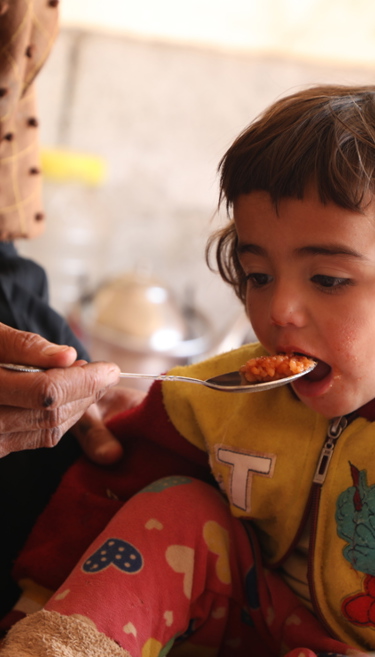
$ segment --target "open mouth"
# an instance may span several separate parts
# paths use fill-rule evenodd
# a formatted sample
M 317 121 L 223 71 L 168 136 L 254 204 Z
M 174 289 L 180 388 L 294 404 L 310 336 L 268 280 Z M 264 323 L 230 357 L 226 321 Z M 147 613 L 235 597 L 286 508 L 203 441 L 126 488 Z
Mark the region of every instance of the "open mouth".
M 311 382 L 317 382 L 322 380 L 328 376 L 331 372 L 331 368 L 328 364 L 323 361 L 318 360 L 314 359 L 317 363 L 316 367 L 305 376 L 304 378 Z
M 292 387 L 299 396 L 310 397 L 315 397 L 324 394 L 330 387 L 332 383 L 332 368 L 327 363 L 312 356 L 308 356 L 317 362 L 316 368 L 292 383 Z

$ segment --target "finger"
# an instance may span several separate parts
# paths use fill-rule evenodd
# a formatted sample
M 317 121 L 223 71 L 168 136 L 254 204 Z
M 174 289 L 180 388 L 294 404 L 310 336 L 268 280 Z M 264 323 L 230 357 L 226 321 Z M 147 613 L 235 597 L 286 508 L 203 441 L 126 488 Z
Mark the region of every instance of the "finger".
M 108 430 L 104 424 L 99 410 L 97 404 L 93 404 L 77 422 L 73 428 L 73 433 L 77 438 L 83 450 L 90 459 L 95 462 L 104 465 L 108 465 L 117 462 L 123 455 L 123 449 L 120 443 Z
M 133 408 L 141 403 L 146 395 L 145 391 L 123 386 L 116 386 L 106 392 L 105 394 L 98 403 L 98 406 L 104 423 L 108 422 L 114 416 L 122 412 Z
M 4 434 L 23 432 L 30 432 L 47 429 L 53 429 L 70 422 L 70 426 L 73 426 L 77 421 L 96 400 L 88 397 L 84 399 L 72 402 L 54 409 L 22 409 L 9 406 L 4 406 L 0 407 L 0 443 Z
M 119 367 L 113 363 L 101 363 L 86 364 L 82 366 L 66 368 L 58 368 L 36 373 L 28 373 L 16 372 L 0 368 L 0 414 L 2 405 L 33 409 L 54 409 L 80 399 L 87 400 L 86 406 L 100 398 L 108 388 L 118 383 Z
M 13 452 L 19 451 L 27 449 L 50 448 L 56 446 L 64 434 L 71 428 L 72 424 L 75 424 L 81 415 L 81 410 L 79 413 L 69 416 L 68 420 L 58 425 L 45 428 L 38 428 L 33 430 L 21 431 L 14 431 L 10 433 L 0 435 L 0 458 L 1 458 Z
M 9 363 L 13 362 L 21 364 L 32 365 L 45 368 L 56 367 L 68 367 L 76 360 L 77 356 L 76 350 L 72 347 L 65 345 L 57 345 L 46 340 L 39 335 L 33 333 L 17 330 L 0 323 L 0 361 Z

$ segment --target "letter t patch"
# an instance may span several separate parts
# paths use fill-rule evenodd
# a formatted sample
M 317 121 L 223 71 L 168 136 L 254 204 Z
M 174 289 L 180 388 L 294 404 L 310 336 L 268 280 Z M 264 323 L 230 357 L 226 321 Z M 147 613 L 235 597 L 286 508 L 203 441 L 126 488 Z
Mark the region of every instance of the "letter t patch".
M 230 490 L 230 500 L 232 504 L 245 511 L 250 512 L 251 508 L 251 491 L 253 476 L 258 475 L 272 478 L 276 456 L 271 454 L 253 453 L 244 453 L 221 447 L 217 447 L 216 456 L 218 461 L 231 466 L 231 470 L 229 486 Z

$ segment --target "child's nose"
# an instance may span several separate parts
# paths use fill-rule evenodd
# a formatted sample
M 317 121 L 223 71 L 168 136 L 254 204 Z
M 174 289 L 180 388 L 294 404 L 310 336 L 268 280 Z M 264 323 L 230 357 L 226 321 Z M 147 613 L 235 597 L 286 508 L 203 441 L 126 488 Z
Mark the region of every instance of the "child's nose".
M 303 293 L 298 288 L 294 288 L 291 284 L 284 284 L 275 286 L 270 305 L 270 315 L 271 323 L 278 326 L 282 326 L 293 325 L 297 327 L 302 327 L 306 321 L 306 304 Z

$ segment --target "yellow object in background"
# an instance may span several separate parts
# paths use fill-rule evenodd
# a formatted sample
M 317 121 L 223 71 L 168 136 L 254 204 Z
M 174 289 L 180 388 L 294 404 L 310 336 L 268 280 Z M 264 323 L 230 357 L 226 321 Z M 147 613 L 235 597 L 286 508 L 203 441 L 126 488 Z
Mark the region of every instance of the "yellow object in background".
M 42 172 L 45 177 L 58 182 L 78 182 L 92 186 L 98 186 L 104 182 L 107 174 L 107 164 L 105 160 L 99 156 L 87 154 L 61 149 L 42 149 L 41 156 Z

